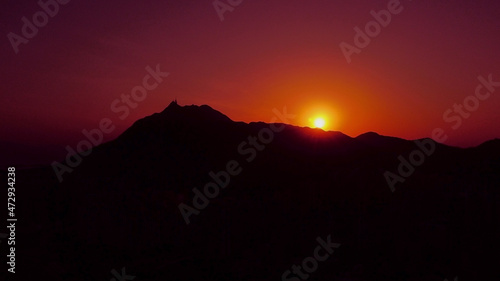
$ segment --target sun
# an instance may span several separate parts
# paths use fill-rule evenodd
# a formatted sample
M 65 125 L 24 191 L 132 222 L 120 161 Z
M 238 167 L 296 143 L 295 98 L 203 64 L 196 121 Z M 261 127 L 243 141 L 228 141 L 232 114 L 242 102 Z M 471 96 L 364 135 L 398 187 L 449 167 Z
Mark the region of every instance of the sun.
M 323 129 L 325 127 L 326 123 L 325 119 L 321 117 L 318 117 L 314 119 L 314 126 L 317 128 Z
M 300 120 L 299 122 L 300 126 L 316 129 L 320 129 L 324 131 L 329 131 L 335 129 L 338 125 L 339 120 L 337 111 L 330 105 L 326 101 L 321 104 L 314 105 L 308 104 L 306 106 L 300 114 Z

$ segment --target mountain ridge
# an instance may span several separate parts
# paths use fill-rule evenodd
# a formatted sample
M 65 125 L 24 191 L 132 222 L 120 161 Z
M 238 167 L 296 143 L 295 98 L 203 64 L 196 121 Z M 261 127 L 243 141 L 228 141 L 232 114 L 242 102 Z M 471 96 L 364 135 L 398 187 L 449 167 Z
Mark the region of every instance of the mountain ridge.
M 500 193 L 500 152 L 496 149 L 500 141 L 494 140 L 477 148 L 459 149 L 437 144 L 432 155 L 424 154 L 415 142 L 368 133 L 353 138 L 338 132 L 330 132 L 284 124 L 284 128 L 266 141 L 258 136 L 271 125 L 263 122 L 234 122 L 207 106 L 182 107 L 172 104 L 163 111 L 139 120 L 116 139 L 98 146 L 60 184 L 51 169 L 35 169 L 19 171 L 19 177 L 24 185 L 17 194 L 36 211 L 21 214 L 24 219 L 20 232 L 27 250 L 19 253 L 49 275 L 47 268 L 58 267 L 64 280 L 80 280 L 90 276 L 102 276 L 109 264 L 125 265 L 145 280 L 252 280 L 277 280 L 295 260 L 302 260 L 309 248 L 295 248 L 319 236 L 331 235 L 342 246 L 314 277 L 320 280 L 331 280 L 339 276 L 346 280 L 436 280 L 436 275 L 449 276 L 461 271 L 464 280 L 497 275 L 494 256 L 500 250 L 498 220 Z M 231 177 L 219 194 L 205 199 L 208 203 L 190 218 L 188 226 L 179 209 L 180 204 L 196 207 L 210 182 L 215 184 L 214 176 L 226 171 L 229 163 L 236 163 L 242 173 Z M 385 175 L 388 171 L 403 178 L 391 189 Z M 419 151 L 424 158 L 415 158 Z
M 163 111 L 145 117 L 138 120 L 122 134 L 122 135 L 135 126 L 150 120 L 155 120 L 155 122 L 182 122 L 191 124 L 196 123 L 200 123 L 204 124 L 211 123 L 238 123 L 250 125 L 257 124 L 262 124 L 262 126 L 268 126 L 270 123 L 260 121 L 248 122 L 234 121 L 219 111 L 214 109 L 208 105 L 187 105 L 181 106 L 176 101 L 172 101 Z M 321 129 L 307 127 L 303 127 L 290 124 L 276 123 L 284 125 L 295 130 L 304 130 L 309 131 L 316 135 L 320 135 L 324 133 L 332 135 L 336 134 L 344 137 L 348 137 L 354 140 L 358 140 L 373 147 L 387 147 L 392 145 L 397 146 L 404 146 L 409 141 L 431 139 L 427 137 L 413 140 L 404 139 L 399 137 L 382 135 L 376 132 L 369 131 L 354 137 L 345 134 L 339 131 L 325 131 Z M 495 147 L 500 145 L 499 139 L 487 140 L 476 146 L 461 148 L 458 147 L 436 142 L 437 145 L 454 149 L 468 149 L 476 147 L 481 147 L 485 145 Z

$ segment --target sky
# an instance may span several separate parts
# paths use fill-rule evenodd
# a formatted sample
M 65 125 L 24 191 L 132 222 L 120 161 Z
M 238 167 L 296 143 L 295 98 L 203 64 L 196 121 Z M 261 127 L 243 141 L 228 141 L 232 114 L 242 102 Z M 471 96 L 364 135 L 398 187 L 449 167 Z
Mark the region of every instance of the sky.
M 163 110 L 174 98 L 182 105 L 207 104 L 236 121 L 271 121 L 274 109 L 286 107 L 288 112 L 297 116 L 292 125 L 311 126 L 311 120 L 321 115 L 326 121 L 325 130 L 339 131 L 354 137 L 368 131 L 409 139 L 431 137 L 437 128 L 446 136 L 445 144 L 463 147 L 476 146 L 487 140 L 500 137 L 499 125 L 500 87 L 494 85 L 500 81 L 500 2 L 493 0 L 466 1 L 396 0 L 311 0 L 279 0 L 123 1 L 65 0 L 17 1 L 2 1 L 0 29 L 4 35 L 1 41 L 0 88 L 2 108 L 0 112 L 0 163 L 31 164 L 48 163 L 66 156 L 66 145 L 73 147 L 85 137 L 81 131 L 99 128 L 103 119 L 110 120 L 114 130 L 103 134 L 104 141 L 112 140 L 137 120 Z M 146 76 L 155 71 L 163 73 L 155 79 L 146 79 L 150 89 L 132 107 L 121 99 L 122 95 L 138 94 Z M 378 23 L 372 13 L 380 15 Z

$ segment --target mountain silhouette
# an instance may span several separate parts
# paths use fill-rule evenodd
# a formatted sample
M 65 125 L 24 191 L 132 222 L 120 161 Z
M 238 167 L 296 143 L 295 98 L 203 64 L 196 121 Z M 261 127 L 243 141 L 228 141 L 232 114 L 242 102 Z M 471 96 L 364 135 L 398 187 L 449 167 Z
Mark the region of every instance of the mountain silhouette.
M 500 276 L 498 268 L 500 221 L 500 140 L 492 140 L 474 148 L 462 149 L 435 143 L 428 139 L 411 141 L 370 132 L 353 138 L 342 133 L 280 124 L 234 122 L 230 118 L 206 105 L 181 106 L 173 101 L 165 110 L 139 120 L 116 139 L 94 148 L 91 154 L 59 183 L 51 167 L 19 171 L 22 188 L 17 196 L 35 212 L 19 206 L 24 221 L 18 233 L 23 244 L 18 255 L 28 262 L 37 264 L 30 274 L 60 280 L 99 280 L 111 278 L 110 270 L 124 268 L 138 280 L 281 280 L 284 272 L 313 254 L 318 237 L 330 237 L 340 245 L 307 280 L 442 280 L 450 276 L 459 276 L 460 280 L 497 280 Z M 219 191 L 199 213 L 189 215 L 187 224 L 180 207 L 182 203 L 194 208 L 195 188 L 202 192 L 207 184 L 223 178 L 221 171 L 230 175 L 225 187 L 219 184 Z M 418 154 L 425 156 L 422 164 L 414 166 L 413 172 L 390 188 L 386 171 L 401 177 L 398 170 L 402 160 Z M 241 172 L 231 177 L 229 163 L 236 163 Z M 436 148 L 428 156 L 421 144 Z M 250 146 L 252 137 L 259 142 L 258 146 Z M 289 280 L 302 280 L 295 275 L 290 275 Z

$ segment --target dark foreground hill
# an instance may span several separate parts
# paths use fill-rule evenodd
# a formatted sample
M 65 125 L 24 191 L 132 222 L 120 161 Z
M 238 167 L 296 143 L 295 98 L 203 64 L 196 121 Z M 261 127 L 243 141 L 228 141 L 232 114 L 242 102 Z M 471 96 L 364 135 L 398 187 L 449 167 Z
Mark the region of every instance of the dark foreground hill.
M 163 112 L 141 119 L 115 140 L 95 148 L 73 172 L 65 174 L 63 183 L 59 183 L 51 167 L 18 172 L 18 266 L 19 276 L 56 280 L 111 280 L 113 268 L 118 272 L 123 268 L 137 280 L 410 280 L 441 281 L 459 276 L 459 280 L 497 280 L 500 276 L 500 206 L 500 140 L 493 140 L 475 148 L 461 149 L 436 144 L 427 139 L 416 142 L 369 133 L 353 138 L 338 132 L 329 132 L 280 124 L 234 122 L 207 106 L 180 106 L 173 102 Z M 302 273 L 284 273 L 295 265 L 302 266 L 305 258 L 313 256 L 320 239 L 326 240 L 330 236 L 331 242 L 341 244 L 323 261 L 307 261 L 310 274 L 302 268 Z M 205 185 L 210 183 L 208 197 L 195 192 L 193 187 L 203 193 Z M 392 190 L 387 179 L 387 171 L 391 172 Z M 403 173 L 412 174 L 404 177 L 397 171 L 400 165 Z M 409 164 L 401 164 L 401 159 L 407 159 Z

